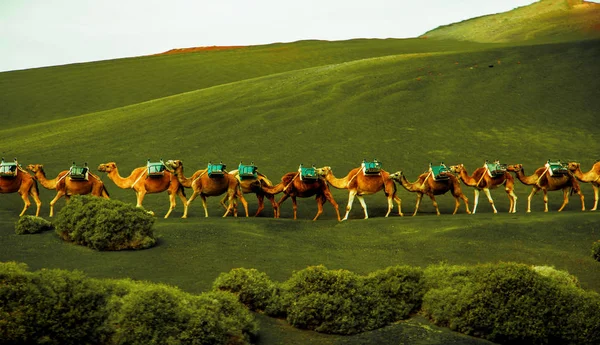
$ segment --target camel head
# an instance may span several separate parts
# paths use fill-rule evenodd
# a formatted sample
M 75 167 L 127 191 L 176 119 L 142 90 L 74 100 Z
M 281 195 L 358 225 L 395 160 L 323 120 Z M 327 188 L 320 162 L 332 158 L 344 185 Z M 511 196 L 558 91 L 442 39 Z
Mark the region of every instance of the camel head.
M 507 171 L 514 172 L 516 173 L 522 171 L 523 169 L 523 165 L 521 164 L 516 164 L 512 165 L 508 165 L 507 167 Z
M 325 166 L 321 168 L 317 168 L 316 171 L 317 175 L 322 176 L 326 176 L 330 173 L 332 173 L 332 170 L 330 166 Z
M 43 172 L 43 165 L 41 164 L 30 164 L 27 166 L 27 170 L 28 170 L 34 173 L 34 174 L 38 172 Z
M 459 174 L 465 170 L 464 164 L 457 164 L 459 165 L 454 165 L 449 167 L 450 172 Z
M 108 162 L 110 163 L 100 164 L 98 167 L 98 171 L 103 172 L 109 173 L 117 169 L 117 166 L 115 162 Z
M 183 165 L 181 161 L 179 160 L 169 160 L 164 163 L 166 167 L 169 171 L 173 172 L 181 168 L 183 168 Z
M 575 172 L 580 169 L 580 163 L 574 162 L 570 162 L 569 161 L 568 166 L 569 171 L 574 172 Z
M 400 182 L 403 175 L 403 173 L 402 171 L 398 171 L 389 175 L 389 178 L 395 181 L 396 181 Z

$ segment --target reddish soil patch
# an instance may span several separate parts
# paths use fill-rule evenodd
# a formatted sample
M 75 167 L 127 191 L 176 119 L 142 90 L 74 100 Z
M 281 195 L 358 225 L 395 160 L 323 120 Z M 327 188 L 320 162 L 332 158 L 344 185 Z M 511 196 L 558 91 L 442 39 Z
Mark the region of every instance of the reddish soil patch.
M 213 51 L 228 50 L 244 48 L 246 46 L 208 46 L 206 47 L 202 47 L 180 48 L 176 48 L 162 53 L 154 54 L 157 55 L 166 55 L 186 53 L 196 52 L 203 51 Z

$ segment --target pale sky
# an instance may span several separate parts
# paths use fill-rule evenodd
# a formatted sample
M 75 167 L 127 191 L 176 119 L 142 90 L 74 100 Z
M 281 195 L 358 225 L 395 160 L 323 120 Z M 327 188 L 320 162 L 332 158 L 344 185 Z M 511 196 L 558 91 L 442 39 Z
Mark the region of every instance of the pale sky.
M 503 12 L 535 2 L 535 0 L 433 0 L 419 1 L 387 0 L 211 0 L 0 0 L 0 71 L 5 71 L 154 54 L 177 48 L 222 45 L 255 45 L 311 39 L 330 40 L 343 40 L 357 38 L 403 38 L 416 37 L 436 27 L 479 16 Z

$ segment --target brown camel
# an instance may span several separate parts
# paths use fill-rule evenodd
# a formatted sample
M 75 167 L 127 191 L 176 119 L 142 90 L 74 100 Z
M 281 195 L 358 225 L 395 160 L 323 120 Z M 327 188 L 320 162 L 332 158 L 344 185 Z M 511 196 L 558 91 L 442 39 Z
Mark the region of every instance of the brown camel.
M 316 196 L 318 210 L 313 222 L 322 214 L 324 202 L 328 201 L 332 204 L 336 212 L 338 221 L 340 221 L 339 207 L 329 189 L 327 181 L 321 176 L 315 179 L 300 179 L 300 172 L 290 172 L 283 176 L 280 183 L 274 186 L 266 186 L 259 183 L 255 183 L 268 195 L 273 195 L 284 192 L 284 194 L 277 204 L 277 219 L 280 215 L 280 206 L 287 198 L 291 198 L 293 203 L 293 211 L 294 219 L 297 219 L 297 197 L 304 198 Z
M 597 209 L 599 197 L 600 177 L 600 161 L 598 161 L 593 165 L 591 170 L 585 173 L 581 172 L 580 164 L 575 162 L 568 162 L 568 168 L 575 177 L 581 182 L 587 183 L 591 183 L 594 191 L 594 205 L 591 211 L 596 211 Z
M 225 214 L 222 216 L 225 217 L 233 210 L 234 215 L 237 216 L 237 210 L 234 206 L 234 202 L 236 198 L 241 201 L 245 209 L 246 217 L 248 217 L 248 208 L 247 203 L 240 188 L 240 183 L 234 176 L 227 173 L 220 177 L 211 178 L 208 173 L 208 169 L 199 170 L 195 172 L 191 178 L 184 177 L 183 165 L 180 160 L 170 160 L 165 163 L 166 167 L 173 171 L 182 186 L 188 188 L 192 188 L 193 192 L 192 196 L 188 199 L 187 204 L 188 207 L 195 198 L 200 195 L 205 212 L 205 217 L 208 217 L 206 198 L 210 196 L 218 196 L 226 193 L 226 197 L 228 201 L 228 205 Z M 186 209 L 183 218 L 187 218 L 187 207 Z
M 98 170 L 107 173 L 109 178 L 120 188 L 125 189 L 133 189 L 136 194 L 137 202 L 136 206 L 141 208 L 144 197 L 148 193 L 158 193 L 167 191 L 170 202 L 170 207 L 164 218 L 168 218 L 176 205 L 175 195 L 178 195 L 184 204 L 184 215 L 187 214 L 187 200 L 185 196 L 183 188 L 174 174 L 166 170 L 162 176 L 148 176 L 148 167 L 146 166 L 135 168 L 128 177 L 121 177 L 115 162 L 104 163 L 99 165 Z
M 88 171 L 88 180 L 78 180 L 70 178 L 68 170 L 61 171 L 53 180 L 48 180 L 43 169 L 43 165 L 39 164 L 31 164 L 27 166 L 27 170 L 33 172 L 35 177 L 45 189 L 58 191 L 56 195 L 50 203 L 50 217 L 53 217 L 55 204 L 63 195 L 68 200 L 71 195 L 82 195 L 91 194 L 94 196 L 103 197 L 108 199 L 109 195 L 104 184 L 99 177 Z
M 569 174 L 554 176 L 551 177 L 547 167 L 541 167 L 535 170 L 534 174 L 529 176 L 525 175 L 522 164 L 517 164 L 515 165 L 509 165 L 507 170 L 515 173 L 517 177 L 523 184 L 532 186 L 532 190 L 528 198 L 528 202 L 527 213 L 531 212 L 531 201 L 534 195 L 540 190 L 542 190 L 544 194 L 544 212 L 548 212 L 548 201 L 547 192 L 550 191 L 563 190 L 563 203 L 558 212 L 562 211 L 569 201 L 569 192 L 576 192 L 580 197 L 582 205 L 582 211 L 585 211 L 584 197 L 575 178 Z
M 351 170 L 344 178 L 339 179 L 334 176 L 331 167 L 328 166 L 318 169 L 330 185 L 337 189 L 345 189 L 349 190 L 349 194 L 348 203 L 346 209 L 346 213 L 342 221 L 347 220 L 352 207 L 355 195 L 357 197 L 364 211 L 364 219 L 368 219 L 367 206 L 362 196 L 376 193 L 383 190 L 387 198 L 388 205 L 388 209 L 385 216 L 387 218 L 393 208 L 393 201 L 397 202 L 399 215 L 403 216 L 401 209 L 401 199 L 397 196 L 395 183 L 391 180 L 388 172 L 381 170 L 379 174 L 375 175 L 366 175 L 363 168 L 359 167 Z
M 458 164 L 460 165 L 451 166 L 450 171 L 458 174 L 463 183 L 468 186 L 474 188 L 474 204 L 472 213 L 475 214 L 478 204 L 479 192 L 483 190 L 487 197 L 492 207 L 494 213 L 498 213 L 491 196 L 490 189 L 494 189 L 502 185 L 505 185 L 505 190 L 508 196 L 510 202 L 509 213 L 516 213 L 516 205 L 517 197 L 514 192 L 514 179 L 510 173 L 506 171 L 498 175 L 490 176 L 489 170 L 486 166 L 478 168 L 474 171 L 472 175 L 469 175 L 463 164 Z
M 252 193 L 256 194 L 258 202 L 258 208 L 254 216 L 257 217 L 261 213 L 264 208 L 264 198 L 267 197 L 273 206 L 274 216 L 275 218 L 277 215 L 277 204 L 273 195 L 265 194 L 262 189 L 257 186 L 256 182 L 260 181 L 260 184 L 267 186 L 273 186 L 272 182 L 263 174 L 259 172 L 256 173 L 256 178 L 241 178 L 238 169 L 228 172 L 237 179 L 240 183 L 240 188 L 244 194 Z M 227 198 L 226 194 L 221 201 L 221 205 L 227 208 L 226 202 Z M 235 208 L 235 201 L 234 206 Z
M 24 207 L 19 216 L 23 216 L 24 214 L 31 204 L 29 197 L 31 194 L 37 206 L 36 216 L 39 216 L 41 205 L 37 183 L 33 176 L 16 164 L 15 168 L 16 176 L 0 176 L 0 194 L 5 194 L 17 192 L 21 197 L 24 203 Z
M 455 208 L 453 214 L 456 214 L 460 204 L 459 198 L 461 198 L 465 204 L 466 212 L 470 214 L 468 199 L 462 192 L 458 179 L 450 173 L 444 173 L 444 176 L 448 179 L 440 179 L 436 180 L 431 172 L 426 172 L 420 175 L 415 182 L 412 183 L 407 180 L 402 171 L 399 171 L 390 175 L 391 179 L 401 184 L 407 191 L 417 193 L 417 199 L 415 209 L 413 216 L 415 216 L 419 209 L 420 203 L 424 194 L 429 196 L 436 210 L 437 215 L 440 215 L 438 204 L 435 198 L 435 195 L 442 195 L 450 191 L 455 199 Z

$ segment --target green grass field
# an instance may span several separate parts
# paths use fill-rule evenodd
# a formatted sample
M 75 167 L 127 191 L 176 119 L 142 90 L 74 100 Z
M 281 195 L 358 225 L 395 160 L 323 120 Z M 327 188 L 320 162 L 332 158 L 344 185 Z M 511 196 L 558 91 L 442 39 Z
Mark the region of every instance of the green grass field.
M 42 163 L 51 178 L 74 162 L 96 165 L 116 161 L 123 176 L 149 159 L 181 159 L 187 176 L 211 162 L 223 161 L 233 170 L 239 162 L 253 162 L 275 183 L 286 172 L 295 171 L 300 163 L 331 166 L 339 178 L 366 159 L 378 158 L 390 173 L 402 169 L 411 182 L 432 163 L 464 164 L 470 172 L 489 160 L 523 164 L 527 175 L 550 159 L 578 160 L 586 172 L 600 156 L 598 113 L 600 106 L 600 39 L 569 32 L 569 39 L 554 40 L 550 34 L 527 41 L 476 43 L 441 38 L 393 40 L 308 41 L 174 55 L 163 55 L 0 73 L 0 106 L 1 110 L 0 154 L 7 158 L 17 157 L 22 165 Z M 531 215 L 524 212 L 530 188 L 516 181 L 517 214 L 507 214 L 508 200 L 502 188 L 491 192 L 500 213 L 495 216 L 482 193 L 476 215 L 465 215 L 463 205 L 456 216 L 451 216 L 454 201 L 450 195 L 438 197 L 442 216 L 437 217 L 429 199 L 424 199 L 418 217 L 385 217 L 386 203 L 383 193 L 366 197 L 371 219 L 364 221 L 361 206 L 356 201 L 348 222 L 338 223 L 330 204 L 317 222 L 310 221 L 317 211 L 314 199 L 299 199 L 299 220 L 293 222 L 291 201 L 282 204 L 282 219 L 273 220 L 270 204 L 259 218 L 220 218 L 223 212 L 216 198 L 209 198 L 209 219 L 204 218 L 200 199 L 192 203 L 188 219 L 180 219 L 183 209 L 180 200 L 170 219 L 162 219 L 168 208 L 167 194 L 147 195 L 143 205 L 157 213 L 156 232 L 160 237 L 159 245 L 151 250 L 102 253 L 63 243 L 53 232 L 27 236 L 14 235 L 14 226 L 23 203 L 17 194 L 0 195 L 0 261 L 21 261 L 33 269 L 50 268 L 78 269 L 93 277 L 122 277 L 168 283 L 194 293 L 208 290 L 218 274 L 236 267 L 257 268 L 279 282 L 287 279 L 293 271 L 321 263 L 331 269 L 344 268 L 363 274 L 392 265 L 406 264 L 424 267 L 435 263 L 470 264 L 504 261 L 553 266 L 576 275 L 585 289 L 600 291 L 599 264 L 591 258 L 591 242 L 600 239 L 600 213 L 583 212 L 576 196 L 561 214 L 556 212 L 562 200 L 562 192 L 550 192 L 550 213 L 544 213 L 540 194 L 534 198 Z M 258 315 L 261 327 L 260 344 L 457 344 L 486 344 L 433 326 L 419 317 L 376 331 L 352 337 L 329 336 L 290 328 L 285 322 Z M 102 176 L 113 199 L 135 203 L 134 191 L 118 189 L 106 176 Z M 413 213 L 415 196 L 398 186 L 405 214 Z M 47 217 L 54 191 L 41 190 L 42 216 Z M 347 192 L 332 190 L 342 212 L 346 208 Z M 593 204 L 592 186 L 583 184 L 587 209 Z M 256 210 L 256 198 L 247 194 L 251 214 Z M 463 192 L 473 201 L 472 189 L 463 185 Z M 34 205 L 26 214 L 35 214 Z

